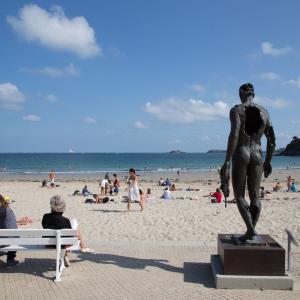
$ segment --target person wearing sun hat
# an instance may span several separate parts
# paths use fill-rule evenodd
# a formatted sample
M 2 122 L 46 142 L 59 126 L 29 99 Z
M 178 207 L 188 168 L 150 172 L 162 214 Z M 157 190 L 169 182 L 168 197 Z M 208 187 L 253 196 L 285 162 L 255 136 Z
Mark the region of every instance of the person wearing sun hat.
M 0 229 L 17 229 L 17 222 L 15 214 L 9 206 L 10 202 L 10 197 L 0 195 Z M 16 255 L 16 251 L 9 251 L 6 253 L 7 257 L 6 267 L 8 268 L 12 268 L 18 265 L 19 263 L 20 262 L 15 259 Z

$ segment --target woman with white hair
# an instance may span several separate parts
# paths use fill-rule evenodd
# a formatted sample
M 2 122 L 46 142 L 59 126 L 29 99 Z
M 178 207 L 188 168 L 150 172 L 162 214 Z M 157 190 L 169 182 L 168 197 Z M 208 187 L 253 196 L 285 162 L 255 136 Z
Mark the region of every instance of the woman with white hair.
M 76 219 L 72 219 L 71 221 L 67 218 L 63 216 L 63 214 L 66 208 L 66 204 L 64 200 L 58 194 L 50 199 L 50 203 L 51 213 L 45 214 L 42 220 L 42 225 L 44 229 L 52 229 L 56 230 L 65 229 L 73 229 L 77 230 L 77 235 L 80 242 L 80 247 L 82 252 L 93 252 L 93 250 L 85 247 L 82 237 L 78 228 L 78 223 Z M 69 267 L 70 265 L 68 257 L 68 250 L 66 253 L 64 260 L 65 266 Z

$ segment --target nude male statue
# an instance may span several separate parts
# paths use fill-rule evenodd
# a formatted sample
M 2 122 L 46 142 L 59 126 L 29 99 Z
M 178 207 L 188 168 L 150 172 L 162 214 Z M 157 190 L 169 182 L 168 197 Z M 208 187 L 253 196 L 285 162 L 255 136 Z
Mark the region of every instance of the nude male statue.
M 239 238 L 239 242 L 255 241 L 257 238 L 255 227 L 260 215 L 261 209 L 261 203 L 259 197 L 259 192 L 262 172 L 266 179 L 272 172 L 271 160 L 275 149 L 275 136 L 268 112 L 262 107 L 253 102 L 255 95 L 253 85 L 249 83 L 242 85 L 239 90 L 239 95 L 242 103 L 233 107 L 230 112 L 231 131 L 228 140 L 227 152 L 225 161 L 220 173 L 221 179 L 221 188 L 225 197 L 229 197 L 229 189 L 228 185 L 229 181 L 231 160 L 232 162 L 232 181 L 234 196 L 240 213 L 246 225 L 247 229 L 246 233 Z M 267 139 L 267 145 L 265 161 L 263 163 L 261 144 L 261 139 L 264 134 Z M 246 183 L 248 188 L 250 201 L 250 206 L 245 199 L 245 195 Z

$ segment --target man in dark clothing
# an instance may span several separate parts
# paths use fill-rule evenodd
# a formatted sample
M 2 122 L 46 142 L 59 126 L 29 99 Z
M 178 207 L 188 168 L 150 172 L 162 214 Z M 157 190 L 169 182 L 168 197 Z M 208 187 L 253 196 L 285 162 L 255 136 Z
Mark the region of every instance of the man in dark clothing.
M 0 194 L 0 229 L 17 229 L 17 223 L 16 218 L 14 213 L 9 206 L 9 198 L 1 196 Z M 20 262 L 15 259 L 16 255 L 16 251 L 10 251 L 6 253 L 7 257 L 7 261 L 6 266 L 7 268 L 11 268 L 18 265 L 19 263 Z M 0 255 L 5 255 L 5 253 L 0 251 Z

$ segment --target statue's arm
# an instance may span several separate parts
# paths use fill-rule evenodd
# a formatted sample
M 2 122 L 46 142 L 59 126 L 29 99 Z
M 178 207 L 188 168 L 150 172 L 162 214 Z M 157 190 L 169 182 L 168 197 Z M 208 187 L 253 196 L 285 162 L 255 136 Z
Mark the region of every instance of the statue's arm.
M 272 125 L 269 115 L 268 116 L 267 123 L 265 131 L 265 135 L 267 139 L 266 155 L 264 165 L 264 173 L 265 177 L 268 177 L 272 172 L 271 161 L 273 154 L 275 150 L 276 144 L 276 139 L 273 126 Z
M 230 163 L 234 152 L 235 152 L 237 145 L 240 128 L 241 123 L 239 115 L 236 107 L 233 107 L 230 112 L 231 131 L 230 132 L 228 139 L 228 143 L 227 148 L 225 163 Z
M 220 171 L 221 187 L 220 187 L 225 197 L 225 206 L 226 204 L 226 198 L 229 197 L 229 193 L 230 193 L 229 189 L 230 171 L 230 166 L 233 154 L 234 153 L 237 146 L 237 145 L 239 134 L 241 124 L 239 115 L 237 109 L 237 107 L 235 107 L 231 109 L 230 114 L 231 130 L 229 135 L 227 149 L 226 158 L 223 166 Z

